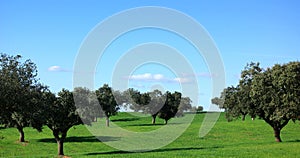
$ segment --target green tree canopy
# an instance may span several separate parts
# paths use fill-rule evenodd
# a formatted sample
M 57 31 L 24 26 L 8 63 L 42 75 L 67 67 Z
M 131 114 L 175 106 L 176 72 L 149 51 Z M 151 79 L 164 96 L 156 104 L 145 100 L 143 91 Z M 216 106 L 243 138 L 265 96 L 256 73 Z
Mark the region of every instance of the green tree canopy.
M 249 114 L 253 119 L 256 115 L 254 113 L 253 109 L 255 108 L 252 100 L 250 96 L 251 88 L 252 83 L 255 75 L 259 74 L 262 70 L 259 65 L 259 63 L 253 63 L 253 62 L 247 65 L 241 73 L 241 78 L 238 85 L 236 86 L 232 86 L 225 88 L 221 94 L 220 98 L 216 97 L 211 100 L 212 103 L 218 105 L 220 108 L 225 109 L 226 114 L 226 118 L 230 121 L 234 119 L 242 117 L 242 121 L 244 121 L 247 114 Z
M 106 125 L 109 126 L 109 118 L 114 115 L 116 115 L 119 109 L 119 107 L 113 94 L 112 88 L 107 85 L 109 84 L 105 84 L 97 90 L 96 91 L 96 95 L 100 105 L 101 109 L 103 112 L 106 118 Z
M 42 112 L 43 114 L 44 104 L 42 99 L 42 92 L 47 91 L 47 87 L 40 84 L 37 78 L 37 68 L 35 64 L 30 60 L 21 61 L 21 55 L 11 56 L 5 54 L 1 54 L 0 61 L 0 107 L 1 111 L 0 114 L 0 124 L 1 124 L 7 127 L 16 127 L 20 133 L 20 137 L 19 141 L 24 143 L 25 139 L 23 128 L 26 127 L 32 127 L 40 131 L 42 130 L 43 121 Z
M 149 104 L 151 98 L 150 97 L 149 93 L 142 93 L 137 90 L 133 89 L 134 88 L 130 88 L 123 92 L 123 93 L 126 99 L 126 103 L 129 107 L 131 109 L 135 111 L 135 112 L 144 111 L 145 105 Z
M 180 103 L 178 109 L 178 113 L 177 111 L 176 116 L 183 116 L 184 112 L 192 109 L 192 100 L 188 97 L 181 97 Z M 202 108 L 201 112 L 203 110 Z
M 289 120 L 293 119 L 300 116 L 300 67 L 300 62 L 290 62 L 290 63 L 282 65 L 277 64 L 271 68 L 269 68 L 265 71 L 254 77 L 252 86 L 251 87 L 251 97 L 253 102 L 255 106 L 253 109 L 255 115 L 262 119 L 272 127 L 274 131 L 275 139 L 277 142 L 281 142 L 280 132 L 284 126 L 288 124 Z
M 159 113 L 159 117 L 165 120 L 165 124 L 167 124 L 169 119 L 170 119 L 175 116 L 178 111 L 179 106 L 181 101 L 181 93 L 177 92 L 172 93 L 168 91 L 164 94 L 166 95 L 166 100 L 163 107 L 160 109 Z
M 231 120 L 231 118 L 237 118 L 243 115 L 243 119 L 247 113 L 253 118 L 256 117 L 262 119 L 272 127 L 274 131 L 275 140 L 278 142 L 282 142 L 280 135 L 281 130 L 291 120 L 296 120 L 300 115 L 300 62 L 290 62 L 290 63 L 281 65 L 277 64 L 272 67 L 265 70 L 259 67 L 259 64 L 252 63 L 247 65 L 242 72 L 241 79 L 237 87 L 232 86 L 225 89 L 221 94 L 220 98 L 213 98 L 211 102 L 220 106 L 218 107 L 225 109 L 227 119 Z
M 166 100 L 166 98 L 162 93 L 161 91 L 156 89 L 151 92 L 149 92 L 149 95 L 151 99 L 150 100 L 148 104 L 144 106 L 143 111 L 143 112 L 151 115 L 152 117 L 152 124 L 155 124 L 156 122 L 156 118 L 162 107 L 163 107 Z
M 74 100 L 76 104 L 75 104 L 78 110 L 79 115 L 83 118 L 87 118 L 88 123 L 91 120 L 97 121 L 97 117 L 100 117 L 101 112 L 99 103 L 98 102 L 96 94 L 92 91 L 87 88 L 83 87 L 75 87 L 73 91 Z M 84 120 L 83 120 L 84 122 L 86 121 Z
M 79 110 L 76 108 L 73 96 L 73 93 L 65 89 L 63 89 L 59 92 L 57 97 L 55 97 L 55 95 L 51 93 L 46 93 L 46 98 L 48 105 L 47 109 L 48 113 L 45 113 L 46 119 L 46 124 L 52 131 L 54 137 L 57 142 L 58 146 L 58 155 L 64 155 L 64 150 L 63 146 L 65 139 L 66 139 L 68 130 L 72 127 L 78 125 L 83 124 L 83 122 L 80 117 L 78 113 Z M 88 124 L 88 118 L 82 118 L 85 120 L 85 124 Z

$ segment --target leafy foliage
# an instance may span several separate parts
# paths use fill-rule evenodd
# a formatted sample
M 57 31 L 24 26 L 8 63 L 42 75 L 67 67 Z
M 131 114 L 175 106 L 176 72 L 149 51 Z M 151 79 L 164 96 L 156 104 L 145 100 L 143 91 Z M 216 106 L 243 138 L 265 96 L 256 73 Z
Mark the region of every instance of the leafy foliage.
M 247 65 L 241 76 L 242 77 L 237 87 L 227 87 L 221 94 L 221 98 L 212 98 L 212 103 L 219 105 L 219 107 L 225 109 L 227 119 L 236 118 L 243 114 L 243 119 L 247 113 L 253 118 L 258 117 L 262 119 L 272 127 L 274 131 L 275 140 L 281 143 L 280 132 L 283 127 L 287 125 L 290 120 L 296 120 L 300 114 L 300 62 L 290 62 L 290 63 L 282 65 L 277 64 L 272 67 L 265 70 L 259 67 L 259 64 L 252 63 Z
M 192 100 L 188 97 L 181 97 L 180 103 L 178 109 L 178 110 L 176 114 L 176 116 L 183 116 L 185 110 L 186 111 L 191 110 L 192 108 Z M 201 106 L 198 107 L 202 107 L 202 108 L 201 112 L 203 109 L 203 107 Z
M 139 91 L 132 88 L 130 88 L 123 92 L 124 97 L 126 101 L 122 103 L 125 103 L 131 109 L 135 111 L 136 112 L 140 111 L 144 111 L 145 105 L 149 104 L 151 98 L 150 97 L 149 93 L 140 93 Z
M 101 110 L 95 92 L 92 91 L 87 88 L 81 87 L 76 87 L 75 89 L 74 87 L 73 93 L 75 104 L 77 108 L 77 111 L 85 123 L 86 119 L 89 124 L 90 120 L 97 121 L 97 117 L 100 117 L 101 115 Z
M 98 100 L 101 107 L 101 109 L 104 113 L 105 116 L 107 120 L 106 125 L 109 126 L 109 117 L 117 114 L 117 112 L 119 109 L 119 107 L 117 103 L 113 94 L 112 88 L 105 84 L 97 90 L 96 89 L 96 93 L 95 91 Z
M 51 93 L 46 93 L 45 95 L 49 106 L 48 107 L 46 115 L 46 124 L 52 131 L 52 133 L 58 145 L 58 155 L 64 155 L 63 144 L 67 136 L 67 133 L 70 128 L 77 125 L 83 124 L 83 122 L 80 117 L 76 108 L 75 103 L 73 97 L 73 93 L 65 89 L 63 89 L 59 92 L 57 97 L 55 97 L 55 95 Z M 85 119 L 85 123 L 90 123 L 88 119 Z
M 177 92 L 171 93 L 167 91 L 165 94 L 166 96 L 166 100 L 163 107 L 161 108 L 158 116 L 163 119 L 165 120 L 165 124 L 167 124 L 168 120 L 173 117 L 175 117 L 176 114 L 178 110 L 181 100 L 181 93 Z
M 152 117 L 152 124 L 155 124 L 156 120 L 156 118 L 158 115 L 163 118 L 167 120 L 166 121 L 173 117 L 178 116 L 183 116 L 183 112 L 191 109 L 192 108 L 191 104 L 192 102 L 190 98 L 188 97 L 181 97 L 181 93 L 177 92 L 173 93 L 167 92 L 164 94 L 159 90 L 154 90 L 150 92 L 141 93 L 141 92 L 132 88 L 129 88 L 129 89 L 123 92 L 123 98 L 126 98 L 125 104 L 130 107 L 130 108 L 136 112 L 140 111 L 146 114 L 150 114 Z
M 255 108 L 252 100 L 250 96 L 251 88 L 252 83 L 255 76 L 255 75 L 259 74 L 262 70 L 259 66 L 259 63 L 255 63 L 251 63 L 246 65 L 244 69 L 241 74 L 241 78 L 238 85 L 236 87 L 232 86 L 225 88 L 221 94 L 220 98 L 216 97 L 211 100 L 213 104 L 219 105 L 219 107 L 225 109 L 226 113 L 226 117 L 230 122 L 234 119 L 242 117 L 243 122 L 245 120 L 245 116 L 248 114 L 253 118 L 256 116 L 253 110 Z
M 21 61 L 21 55 L 14 56 L 10 56 L 5 54 L 1 54 L 0 63 L 0 106 L 1 110 L 0 115 L 0 123 L 7 127 L 16 127 L 20 133 L 20 137 L 19 141 L 23 142 L 25 141 L 23 129 L 25 127 L 32 127 L 40 131 L 42 130 L 43 120 L 42 114 L 45 105 L 43 103 L 42 96 L 42 92 L 47 91 L 47 87 L 40 84 L 37 78 L 37 68 L 35 64 L 30 60 Z
M 267 122 L 274 130 L 276 141 L 281 142 L 280 133 L 281 129 L 289 122 L 289 120 L 293 119 L 300 115 L 300 66 L 300 62 L 293 62 L 283 65 L 276 64 L 274 67 L 268 69 L 254 78 L 252 87 L 251 96 L 255 106 L 254 110 L 256 115 Z

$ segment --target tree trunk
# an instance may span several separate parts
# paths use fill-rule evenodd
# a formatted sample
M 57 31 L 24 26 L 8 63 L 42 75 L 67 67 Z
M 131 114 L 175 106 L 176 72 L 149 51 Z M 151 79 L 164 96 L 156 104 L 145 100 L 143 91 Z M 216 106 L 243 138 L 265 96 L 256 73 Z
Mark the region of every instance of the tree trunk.
M 67 131 L 63 132 L 62 133 L 61 138 L 59 138 L 59 132 L 58 130 L 54 130 L 53 133 L 54 136 L 57 142 L 58 148 L 58 154 L 59 156 L 64 155 L 64 151 L 63 147 L 64 141 L 67 135 Z
M 166 120 L 165 118 L 165 124 L 169 123 L 168 122 L 167 118 Z
M 63 145 L 64 141 L 63 140 L 59 140 L 58 142 L 57 140 L 58 148 L 58 155 L 64 155 Z
M 106 117 L 106 126 L 109 127 L 109 117 Z
M 16 128 L 18 129 L 20 135 L 19 140 L 21 142 L 25 142 L 25 138 L 23 128 L 21 127 Z
M 242 115 L 242 121 L 246 121 L 245 120 L 246 115 Z
M 275 139 L 276 142 L 282 142 L 280 135 L 280 133 L 281 129 L 276 127 L 273 127 Z
M 156 115 L 152 115 L 152 124 L 156 124 Z
M 281 130 L 283 127 L 287 125 L 290 119 L 284 120 L 284 122 L 282 123 L 279 121 L 272 121 L 266 118 L 263 119 L 272 127 L 274 131 L 275 141 L 278 142 L 282 142 L 280 135 Z

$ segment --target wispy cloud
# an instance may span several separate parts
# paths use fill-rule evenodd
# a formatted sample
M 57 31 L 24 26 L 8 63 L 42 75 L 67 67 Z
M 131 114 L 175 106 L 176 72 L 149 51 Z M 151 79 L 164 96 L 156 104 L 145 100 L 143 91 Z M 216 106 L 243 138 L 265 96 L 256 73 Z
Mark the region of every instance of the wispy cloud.
M 135 88 L 142 88 L 142 89 L 146 88 L 146 86 L 142 84 L 132 84 L 131 86 Z
M 189 77 L 183 77 L 179 78 L 179 77 L 174 78 L 170 78 L 166 77 L 162 74 L 158 74 L 144 73 L 145 74 L 141 74 L 133 75 L 125 77 L 125 79 L 127 79 L 133 81 L 151 82 L 155 82 L 170 83 L 181 83 L 181 84 L 193 82 L 192 81 Z
M 174 82 L 183 83 L 190 83 L 191 81 L 191 79 L 189 78 L 174 78 L 173 80 Z
M 77 74 L 95 74 L 98 72 L 94 71 L 83 71 L 68 69 L 62 67 L 57 65 L 53 65 L 55 66 L 50 66 L 47 70 L 50 72 L 69 72 Z
M 65 69 L 60 66 L 54 65 L 56 66 L 50 66 L 48 69 L 48 71 L 53 72 L 69 72 L 70 70 Z
M 148 73 L 144 73 L 146 74 L 140 74 L 128 76 L 128 79 L 131 80 L 136 80 L 145 81 L 149 81 L 154 79 L 152 74 Z

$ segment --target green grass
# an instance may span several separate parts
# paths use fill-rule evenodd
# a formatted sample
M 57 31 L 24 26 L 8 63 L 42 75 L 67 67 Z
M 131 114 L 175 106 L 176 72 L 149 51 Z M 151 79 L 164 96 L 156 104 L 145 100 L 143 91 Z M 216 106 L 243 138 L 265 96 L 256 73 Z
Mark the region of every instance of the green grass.
M 272 128 L 262 120 L 258 120 L 252 121 L 249 117 L 243 122 L 239 120 L 228 122 L 224 119 L 224 114 L 222 114 L 213 129 L 203 138 L 199 138 L 199 129 L 205 114 L 197 114 L 192 123 L 189 127 L 180 137 L 170 144 L 162 148 L 148 152 L 136 153 L 126 152 L 115 149 L 106 145 L 91 135 L 85 126 L 77 126 L 68 132 L 68 138 L 64 146 L 65 154 L 71 157 L 135 157 L 139 158 L 144 157 L 252 157 L 300 157 L 300 124 L 291 122 L 282 130 L 282 143 L 275 143 Z M 18 131 L 14 128 L 4 129 L 0 129 L 0 157 L 56 157 L 57 151 L 57 145 L 49 129 L 45 127 L 42 133 L 40 133 L 31 128 L 25 128 L 25 139 L 29 142 L 21 143 L 17 142 L 18 138 Z M 141 117 L 133 116 L 127 113 L 122 113 L 111 118 L 112 122 L 125 129 L 137 132 L 142 132 L 154 130 L 163 126 L 163 120 L 157 119 L 157 125 L 151 125 L 151 117 Z M 114 141 L 113 138 L 108 138 L 107 141 Z M 103 119 L 99 122 L 103 123 Z

